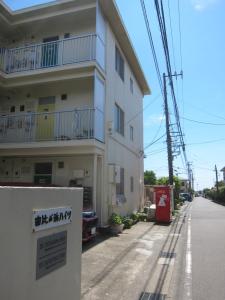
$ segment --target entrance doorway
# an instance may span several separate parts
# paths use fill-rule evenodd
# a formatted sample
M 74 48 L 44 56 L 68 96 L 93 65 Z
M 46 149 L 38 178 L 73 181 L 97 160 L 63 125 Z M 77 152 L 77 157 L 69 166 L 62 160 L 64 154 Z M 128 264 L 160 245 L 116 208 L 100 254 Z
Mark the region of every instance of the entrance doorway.
M 58 36 L 53 36 L 55 37 L 51 37 L 43 39 L 42 52 L 42 58 L 41 65 L 43 68 L 46 67 L 50 67 L 58 65 L 58 57 L 59 43 L 57 42 L 59 38 Z
M 38 141 L 41 140 L 52 140 L 54 136 L 54 131 L 55 117 L 53 112 L 55 111 L 55 97 L 46 97 L 44 98 L 40 98 L 38 104 L 38 110 L 36 126 L 36 132 L 37 132 L 36 136 Z

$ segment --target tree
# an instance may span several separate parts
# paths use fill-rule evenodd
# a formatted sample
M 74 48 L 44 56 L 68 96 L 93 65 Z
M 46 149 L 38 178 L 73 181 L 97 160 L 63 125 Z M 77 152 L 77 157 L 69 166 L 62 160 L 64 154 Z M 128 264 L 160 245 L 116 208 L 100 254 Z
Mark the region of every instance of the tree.
M 175 185 L 174 188 L 174 198 L 178 199 L 179 197 L 180 190 L 181 184 L 181 180 L 176 176 L 173 177 L 174 185 Z M 169 178 L 167 177 L 162 177 L 157 180 L 157 184 L 162 185 L 168 185 L 169 183 Z
M 147 185 L 155 185 L 156 183 L 156 176 L 154 172 L 155 171 L 150 171 L 146 170 L 144 173 L 144 184 Z

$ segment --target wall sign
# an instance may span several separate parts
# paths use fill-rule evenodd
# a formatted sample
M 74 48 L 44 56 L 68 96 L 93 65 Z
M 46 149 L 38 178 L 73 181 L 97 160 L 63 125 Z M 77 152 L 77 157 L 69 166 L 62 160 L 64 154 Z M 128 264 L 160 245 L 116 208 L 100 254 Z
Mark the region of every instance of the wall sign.
M 72 221 L 72 208 L 70 207 L 60 207 L 56 208 L 52 208 L 39 210 L 33 210 L 33 214 L 32 227 L 33 232 L 37 232 L 38 231 L 60 226 L 71 223 Z
M 37 248 L 36 269 L 36 279 L 38 279 L 65 265 L 66 264 L 67 248 L 67 231 L 57 233 L 37 239 Z

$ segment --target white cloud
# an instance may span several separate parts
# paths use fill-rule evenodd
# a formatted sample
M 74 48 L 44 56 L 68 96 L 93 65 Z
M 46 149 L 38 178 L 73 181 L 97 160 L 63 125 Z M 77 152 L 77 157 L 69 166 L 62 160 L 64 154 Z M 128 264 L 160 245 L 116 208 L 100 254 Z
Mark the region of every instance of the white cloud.
M 195 10 L 201 12 L 199 11 L 203 11 L 213 5 L 214 5 L 220 1 L 218 0 L 191 0 L 191 2 Z
M 160 124 L 162 121 L 163 119 L 164 121 L 165 117 L 164 115 L 157 115 L 153 114 L 155 115 L 151 115 L 147 118 L 145 118 L 144 123 L 144 127 L 150 127 L 154 125 Z

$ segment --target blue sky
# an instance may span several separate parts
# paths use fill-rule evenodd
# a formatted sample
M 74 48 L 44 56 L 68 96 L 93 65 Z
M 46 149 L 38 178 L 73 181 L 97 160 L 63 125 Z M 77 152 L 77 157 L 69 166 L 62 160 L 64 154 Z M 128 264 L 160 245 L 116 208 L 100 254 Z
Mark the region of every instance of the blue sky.
M 225 166 L 225 126 L 200 124 L 183 119 L 184 118 L 205 122 L 225 125 L 225 45 L 223 29 L 225 25 L 224 17 L 225 7 L 225 0 L 180 0 L 181 17 L 182 56 L 184 77 L 182 94 L 182 80 L 178 79 L 175 83 L 182 127 L 184 132 L 188 159 L 192 164 L 195 177 L 195 188 L 211 187 L 215 181 L 215 174 L 213 170 L 216 163 L 218 170 Z M 140 0 L 116 0 L 119 9 L 152 90 L 152 95 L 145 97 L 143 106 L 147 107 L 144 111 L 144 146 L 148 145 L 151 141 L 165 133 L 165 123 L 163 117 L 163 102 L 158 83 L 141 8 Z M 177 4 L 179 0 L 169 0 L 171 16 L 172 33 L 170 27 L 168 9 L 168 0 L 164 0 L 167 25 L 167 32 L 170 45 L 170 51 L 173 69 L 179 72 L 181 68 L 180 41 Z M 167 158 L 165 138 L 146 149 L 145 169 L 154 170 L 158 176 L 167 176 Z M 156 16 L 153 1 L 145 1 L 160 67 L 161 74 L 166 71 L 165 64 Z M 4 0 L 12 9 L 16 9 L 46 2 L 42 0 Z M 179 156 L 174 162 L 174 166 L 180 177 L 185 178 L 182 161 Z M 172 50 L 172 34 L 174 45 L 174 56 Z M 171 113 L 173 113 L 172 105 L 170 101 Z

